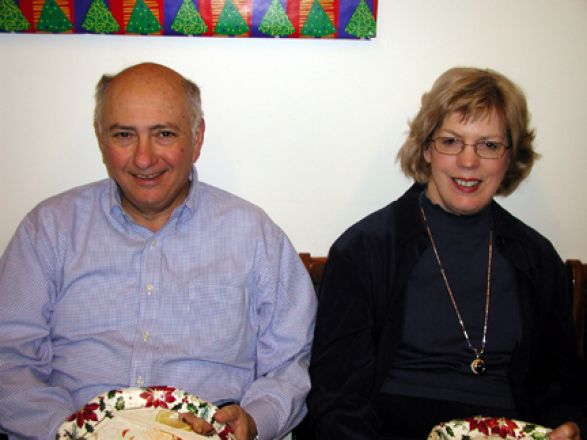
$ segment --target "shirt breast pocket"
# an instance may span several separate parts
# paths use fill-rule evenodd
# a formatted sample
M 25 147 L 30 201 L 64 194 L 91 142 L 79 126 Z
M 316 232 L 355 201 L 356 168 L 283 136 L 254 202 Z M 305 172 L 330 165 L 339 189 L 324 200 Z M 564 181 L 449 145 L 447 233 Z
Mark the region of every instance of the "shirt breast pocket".
M 248 351 L 253 340 L 251 324 L 249 318 L 250 304 L 246 289 L 237 287 L 208 285 L 193 285 L 189 287 L 188 296 L 189 300 L 185 311 L 189 312 L 186 321 L 186 342 L 192 349 L 201 354 L 217 355 L 221 353 L 223 357 L 236 357 L 244 351 Z

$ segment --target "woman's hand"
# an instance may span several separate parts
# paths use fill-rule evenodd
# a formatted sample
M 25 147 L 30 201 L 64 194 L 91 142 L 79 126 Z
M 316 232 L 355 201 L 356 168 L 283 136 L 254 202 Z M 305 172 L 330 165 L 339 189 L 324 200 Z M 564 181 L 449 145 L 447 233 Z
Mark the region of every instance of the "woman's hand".
M 580 431 L 578 426 L 573 422 L 567 422 L 554 429 L 549 435 L 549 440 L 581 440 Z

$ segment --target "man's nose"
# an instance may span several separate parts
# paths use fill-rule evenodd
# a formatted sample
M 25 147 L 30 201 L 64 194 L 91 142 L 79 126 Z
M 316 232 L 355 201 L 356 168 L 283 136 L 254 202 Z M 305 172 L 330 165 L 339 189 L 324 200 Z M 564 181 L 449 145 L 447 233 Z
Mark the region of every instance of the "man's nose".
M 137 144 L 134 155 L 133 160 L 136 166 L 143 169 L 152 166 L 156 161 L 156 156 L 155 151 L 149 136 L 140 136 Z

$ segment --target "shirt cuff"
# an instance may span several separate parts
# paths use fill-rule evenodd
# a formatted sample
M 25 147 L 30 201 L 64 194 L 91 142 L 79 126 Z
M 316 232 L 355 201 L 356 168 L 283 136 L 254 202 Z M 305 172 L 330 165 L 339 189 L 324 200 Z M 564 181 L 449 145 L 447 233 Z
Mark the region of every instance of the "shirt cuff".
M 258 440 L 270 440 L 278 438 L 279 424 L 278 418 L 275 414 L 275 408 L 266 402 L 258 400 L 248 403 L 244 409 L 244 410 L 253 417 L 257 427 Z
M 58 431 L 64 422 L 65 423 L 70 415 L 74 412 L 70 411 L 68 413 L 64 415 L 62 414 L 63 419 L 57 419 L 57 420 L 51 428 L 49 432 L 49 436 L 48 439 L 55 439 Z

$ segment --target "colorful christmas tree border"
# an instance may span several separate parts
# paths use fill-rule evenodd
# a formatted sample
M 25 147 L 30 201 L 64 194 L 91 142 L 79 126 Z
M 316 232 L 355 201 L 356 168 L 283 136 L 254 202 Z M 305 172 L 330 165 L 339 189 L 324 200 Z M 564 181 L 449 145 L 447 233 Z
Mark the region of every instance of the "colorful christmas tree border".
M 376 36 L 377 0 L 0 0 L 0 33 L 86 33 L 123 35 L 128 34 L 214 37 L 303 38 L 371 39 Z

